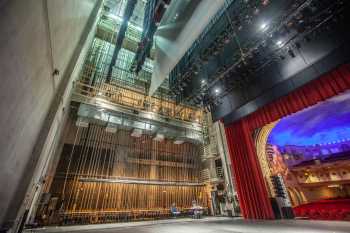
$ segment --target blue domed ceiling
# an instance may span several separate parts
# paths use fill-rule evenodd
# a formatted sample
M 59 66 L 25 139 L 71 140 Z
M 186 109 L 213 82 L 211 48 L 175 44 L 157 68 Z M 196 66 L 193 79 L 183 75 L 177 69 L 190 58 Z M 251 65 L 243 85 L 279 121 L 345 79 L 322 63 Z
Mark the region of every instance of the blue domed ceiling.
M 269 143 L 280 146 L 291 145 L 296 145 L 301 146 L 321 144 L 334 143 L 350 139 L 350 92 L 347 92 L 341 95 L 336 96 L 318 104 L 281 119 L 273 129 L 268 139 Z

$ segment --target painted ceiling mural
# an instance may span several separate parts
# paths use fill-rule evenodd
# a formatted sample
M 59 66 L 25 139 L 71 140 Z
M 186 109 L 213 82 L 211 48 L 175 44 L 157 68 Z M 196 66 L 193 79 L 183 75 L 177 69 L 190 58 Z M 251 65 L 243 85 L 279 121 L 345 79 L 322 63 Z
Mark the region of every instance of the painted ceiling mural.
M 269 143 L 280 146 L 292 145 L 303 146 L 333 143 L 338 143 L 342 141 L 350 141 L 350 92 L 346 92 L 341 95 L 336 96 L 318 104 L 281 119 L 272 131 L 268 139 Z

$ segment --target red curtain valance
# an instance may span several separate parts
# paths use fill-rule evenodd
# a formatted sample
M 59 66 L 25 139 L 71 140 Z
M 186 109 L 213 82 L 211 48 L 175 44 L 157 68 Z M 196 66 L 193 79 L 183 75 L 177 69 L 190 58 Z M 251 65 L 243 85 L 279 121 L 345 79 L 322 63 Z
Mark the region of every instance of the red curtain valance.
M 246 117 L 252 129 L 258 128 L 286 116 L 318 103 L 336 95 L 350 88 L 350 64 L 346 64 L 326 74 L 315 80 L 314 80 L 295 90 L 289 94 L 265 106 Z
M 270 219 L 274 218 L 270 202 L 268 199 L 267 191 L 258 160 L 252 134 L 254 130 L 283 117 L 325 100 L 342 92 L 350 88 L 350 65 L 348 64 L 340 67 L 329 73 L 324 75 L 317 79 L 310 82 L 287 95 L 261 108 L 255 112 L 225 127 L 226 135 L 231 159 L 232 163 L 232 167 L 236 182 L 238 195 L 242 212 L 244 218 L 253 219 Z

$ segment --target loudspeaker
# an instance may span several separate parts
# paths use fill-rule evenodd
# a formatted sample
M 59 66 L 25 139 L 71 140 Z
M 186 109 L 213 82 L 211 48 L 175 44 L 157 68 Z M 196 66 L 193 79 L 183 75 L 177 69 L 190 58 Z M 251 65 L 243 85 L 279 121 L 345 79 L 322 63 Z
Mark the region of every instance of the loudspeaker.
M 270 200 L 273 212 L 274 212 L 274 215 L 276 219 L 281 219 L 282 217 L 281 218 L 281 213 L 277 202 L 275 198 L 270 198 Z
M 295 215 L 294 217 L 294 213 L 292 207 L 282 207 L 281 210 L 283 219 L 294 219 Z

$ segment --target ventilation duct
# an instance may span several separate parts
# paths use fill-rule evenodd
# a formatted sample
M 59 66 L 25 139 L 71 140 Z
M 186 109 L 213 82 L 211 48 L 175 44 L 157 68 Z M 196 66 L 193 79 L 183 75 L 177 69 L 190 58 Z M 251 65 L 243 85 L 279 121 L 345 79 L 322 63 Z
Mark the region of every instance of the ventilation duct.
M 106 127 L 105 130 L 105 131 L 109 133 L 113 133 L 113 134 L 117 132 L 117 127 L 114 125 L 109 123 Z
M 89 125 L 89 121 L 86 119 L 79 117 L 76 122 L 76 126 L 78 127 L 82 127 L 87 128 Z
M 177 145 L 183 144 L 184 142 L 184 140 L 178 139 L 176 139 L 173 143 Z
M 164 140 L 165 138 L 163 134 L 157 133 L 155 137 L 152 139 L 155 141 L 159 141 L 160 142 Z
M 133 129 L 132 133 L 131 134 L 132 137 L 134 137 L 138 138 L 142 136 L 142 130 L 140 129 Z
M 202 143 L 203 141 L 202 131 L 195 125 L 193 123 L 191 128 L 186 128 L 190 126 L 171 125 L 171 120 L 167 121 L 166 123 L 162 123 L 154 120 L 128 115 L 124 113 L 116 112 L 112 111 L 108 111 L 107 108 L 98 110 L 94 107 L 90 105 L 84 104 L 80 104 L 79 108 L 77 113 L 79 117 L 76 124 L 82 127 L 88 127 L 89 122 L 91 122 L 102 125 L 106 126 L 108 131 L 112 133 L 118 129 L 132 130 L 136 132 L 142 132 L 138 134 L 156 135 L 157 134 L 163 135 L 163 138 L 168 138 L 175 139 L 181 141 L 195 143 Z M 160 140 L 161 136 L 158 137 Z

